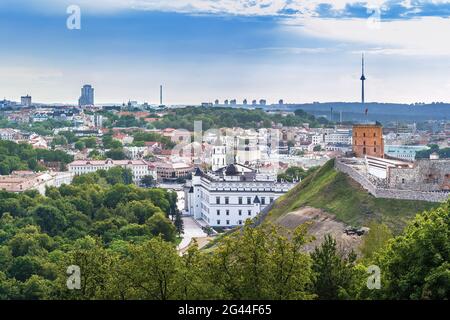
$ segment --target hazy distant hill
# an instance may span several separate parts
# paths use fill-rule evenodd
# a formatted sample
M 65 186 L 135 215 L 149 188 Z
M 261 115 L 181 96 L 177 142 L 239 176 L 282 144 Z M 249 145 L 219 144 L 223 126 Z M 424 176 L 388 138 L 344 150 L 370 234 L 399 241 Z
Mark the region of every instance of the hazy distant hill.
M 291 104 L 282 106 L 283 109 L 288 110 L 302 109 L 316 116 L 326 116 L 329 120 L 332 107 L 333 109 L 333 121 L 339 121 L 341 110 L 343 114 L 343 121 L 357 121 L 366 119 L 365 112 L 365 108 L 368 108 L 368 119 L 374 121 L 386 122 L 391 121 L 401 121 L 414 122 L 430 120 L 450 120 L 450 104 L 443 103 L 415 105 L 387 103 L 366 103 L 364 107 L 360 103 L 338 102 L 332 102 L 328 103 L 296 104 Z M 271 106 L 270 108 L 275 108 L 278 106 Z

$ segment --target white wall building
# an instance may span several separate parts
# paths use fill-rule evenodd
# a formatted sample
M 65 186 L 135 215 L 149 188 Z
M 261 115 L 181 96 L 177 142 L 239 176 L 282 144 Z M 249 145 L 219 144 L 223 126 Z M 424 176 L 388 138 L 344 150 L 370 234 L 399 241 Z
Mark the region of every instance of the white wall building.
M 259 174 L 254 170 L 238 164 L 231 164 L 226 167 L 220 169 L 214 172 L 202 172 L 198 167 L 192 179 L 187 185 L 185 189 L 186 211 L 196 219 L 202 220 L 211 226 L 218 227 L 230 227 L 244 224 L 247 219 L 252 219 L 257 215 L 267 206 L 294 187 L 296 183 L 278 183 L 275 175 L 267 175 Z
M 127 169 L 131 169 L 133 175 L 133 179 L 135 183 L 139 183 L 141 179 L 145 176 L 150 174 L 149 167 L 148 163 L 143 160 L 114 160 L 109 159 L 105 160 L 78 160 L 73 162 L 68 165 L 69 172 L 71 172 L 76 175 L 80 175 L 95 172 L 98 170 L 108 170 L 114 167 L 119 166 Z

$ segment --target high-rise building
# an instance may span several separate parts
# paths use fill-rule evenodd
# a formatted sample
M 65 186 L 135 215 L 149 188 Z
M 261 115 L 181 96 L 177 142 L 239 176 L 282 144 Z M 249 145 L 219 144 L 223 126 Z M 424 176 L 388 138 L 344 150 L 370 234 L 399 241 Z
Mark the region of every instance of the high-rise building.
M 32 102 L 32 97 L 28 95 L 24 96 L 22 96 L 21 99 L 21 103 L 22 105 L 27 107 L 31 106 Z
M 94 88 L 90 85 L 84 85 L 81 90 L 81 95 L 79 99 L 79 106 L 83 106 L 94 105 Z

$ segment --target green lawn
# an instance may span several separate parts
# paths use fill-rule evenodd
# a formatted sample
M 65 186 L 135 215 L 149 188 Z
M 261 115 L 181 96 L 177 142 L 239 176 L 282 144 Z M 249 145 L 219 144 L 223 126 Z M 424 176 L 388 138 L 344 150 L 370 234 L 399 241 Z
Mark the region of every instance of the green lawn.
M 369 221 L 374 219 L 380 222 L 384 222 L 396 233 L 400 232 L 406 224 L 416 213 L 439 206 L 439 203 L 432 203 L 421 201 L 416 201 L 376 198 L 370 194 L 345 174 L 334 170 L 334 160 L 331 160 L 320 169 L 305 179 L 298 185 L 288 193 L 279 199 L 272 210 L 269 214 L 267 220 L 272 221 L 284 214 L 288 213 L 305 206 L 309 206 L 322 209 L 330 213 L 335 215 L 337 219 L 342 221 L 347 224 L 357 226 L 367 225 Z

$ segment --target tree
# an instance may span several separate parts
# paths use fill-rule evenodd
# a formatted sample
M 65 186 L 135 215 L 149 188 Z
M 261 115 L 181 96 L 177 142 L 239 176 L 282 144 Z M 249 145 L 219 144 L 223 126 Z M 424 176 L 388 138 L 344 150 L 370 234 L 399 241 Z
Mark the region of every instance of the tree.
M 164 240 L 172 242 L 175 241 L 175 235 L 176 231 L 175 227 L 169 219 L 165 217 L 162 213 L 155 213 L 148 219 L 146 223 L 149 228 L 150 232 L 155 236 L 161 235 Z
M 447 299 L 450 295 L 450 212 L 450 200 L 439 208 L 419 214 L 408 225 L 402 235 L 396 237 L 390 240 L 387 245 L 380 253 L 376 255 L 373 263 L 379 266 L 382 271 L 382 289 L 376 292 L 376 298 L 395 299 Z
M 173 245 L 163 240 L 163 237 L 157 237 L 138 246 L 129 246 L 129 254 L 119 268 L 119 276 L 126 285 L 126 297 L 129 299 L 142 299 L 165 300 L 180 298 L 181 290 L 181 274 L 182 269 L 181 260 Z
M 52 236 L 64 231 L 67 225 L 67 221 L 64 213 L 55 207 L 50 205 L 38 205 L 34 210 L 33 208 L 32 214 L 35 218 L 37 223 L 42 229 L 45 232 Z
M 146 175 L 141 179 L 141 183 L 143 187 L 149 188 L 153 187 L 156 183 L 156 182 L 153 176 L 151 175 Z
M 209 296 L 218 299 L 311 299 L 315 297 L 308 292 L 308 288 L 311 284 L 310 280 L 311 272 L 311 261 L 308 255 L 300 251 L 306 240 L 306 226 L 301 226 L 291 233 L 286 230 L 281 231 L 280 227 L 265 225 L 255 228 L 248 223 L 243 229 L 232 236 L 226 237 L 210 256 L 205 260 L 203 269 L 209 282 L 214 284 Z
M 141 200 L 137 201 L 122 203 L 118 206 L 116 210 L 119 215 L 126 217 L 132 222 L 136 222 L 139 224 L 143 224 L 152 216 L 156 213 L 164 214 L 163 213 L 160 208 L 156 207 L 150 200 Z
M 82 141 L 77 141 L 74 146 L 76 149 L 81 151 L 82 150 L 85 148 L 85 143 Z
M 314 273 L 313 288 L 319 299 L 326 300 L 350 298 L 352 294 L 351 290 L 354 284 L 354 263 L 357 257 L 352 253 L 348 257 L 344 257 L 343 254 L 338 252 L 336 242 L 330 235 L 326 235 L 322 244 L 314 250 L 314 251 L 311 255 L 313 261 L 312 268 Z
M 123 150 L 123 148 L 117 148 L 109 150 L 105 153 L 106 157 L 111 159 L 114 160 L 122 160 L 126 159 L 126 156 Z
M 184 223 L 181 214 L 182 213 L 178 210 L 177 210 L 175 215 L 175 219 L 174 224 L 176 228 L 176 230 L 179 236 L 184 233 Z
M 313 150 L 314 152 L 318 152 L 322 151 L 322 147 L 319 145 L 315 145 L 317 146 L 314 146 Z

